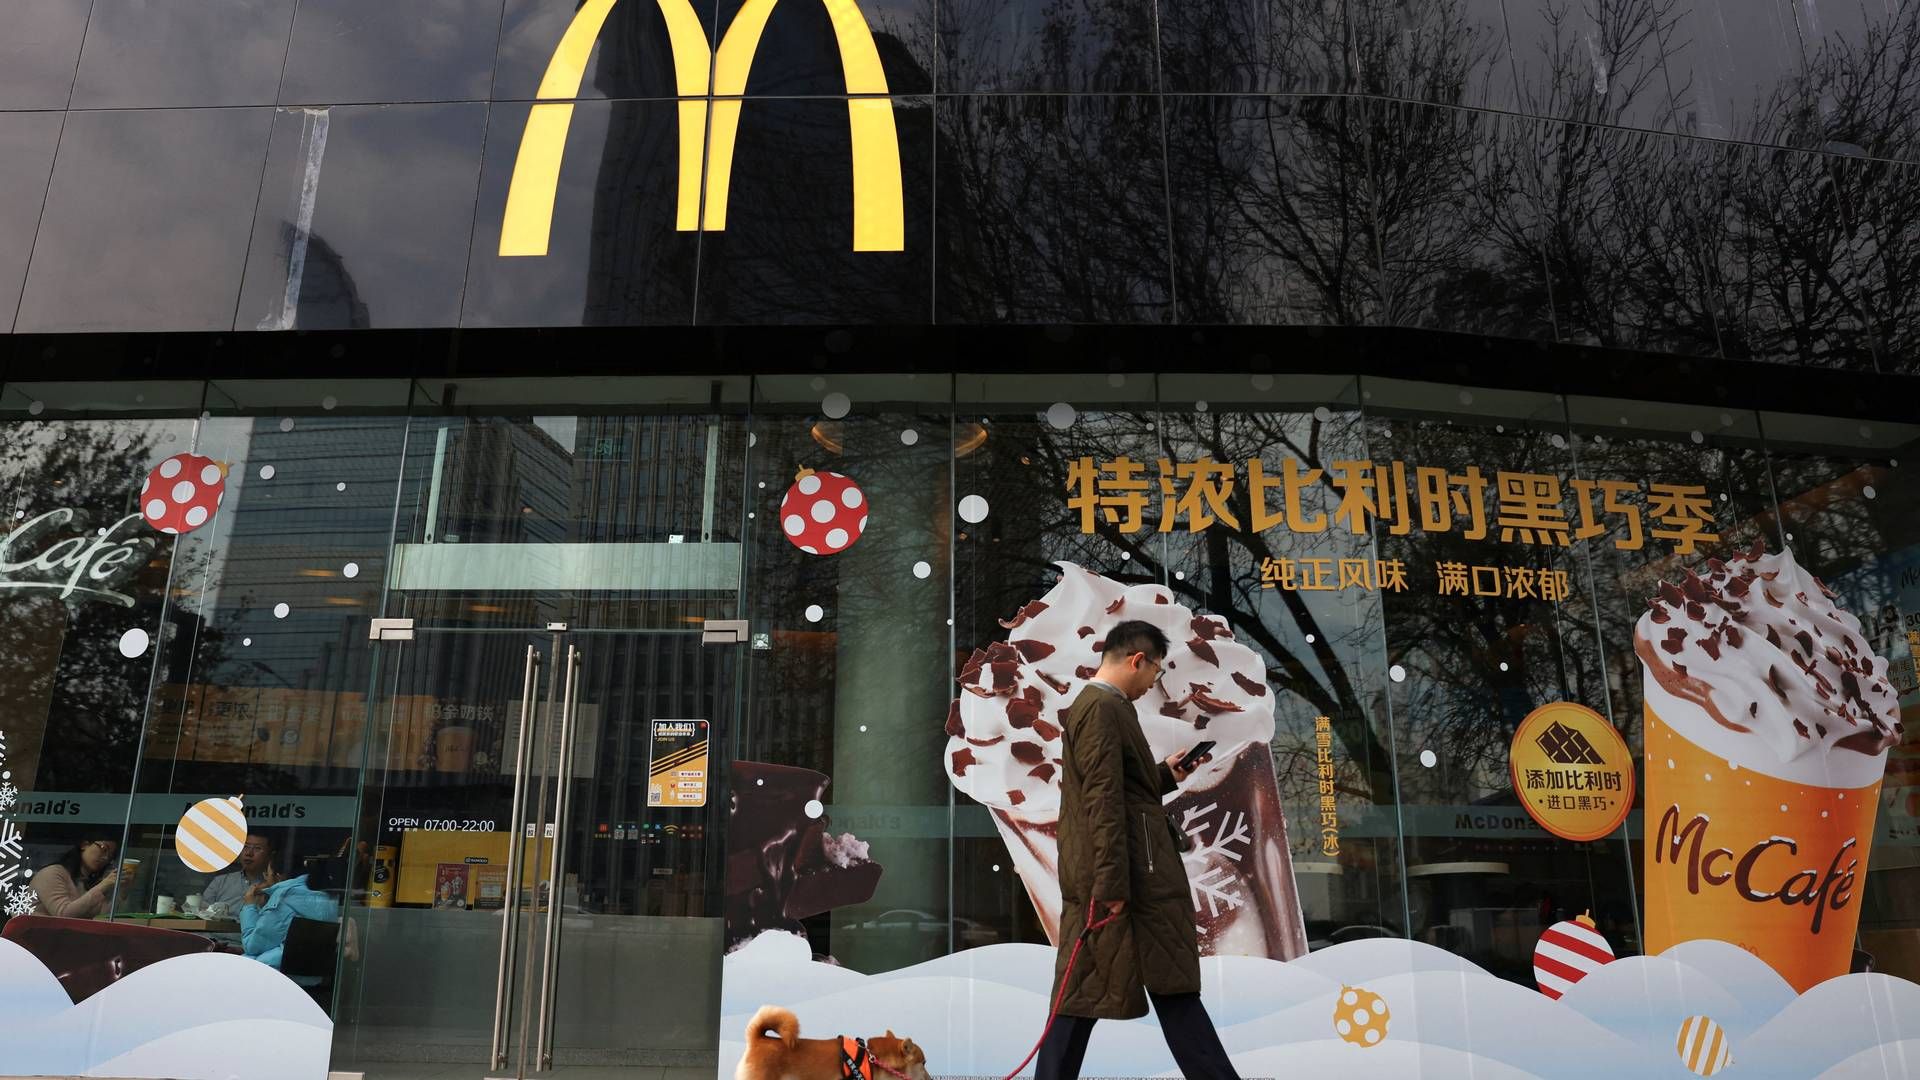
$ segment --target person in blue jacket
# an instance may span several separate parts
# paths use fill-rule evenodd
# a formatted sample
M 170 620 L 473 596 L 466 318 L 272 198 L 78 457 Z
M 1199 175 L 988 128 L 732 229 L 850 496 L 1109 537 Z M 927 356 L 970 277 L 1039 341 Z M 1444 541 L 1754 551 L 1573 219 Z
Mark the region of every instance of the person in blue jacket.
M 281 880 L 270 868 L 264 880 L 250 886 L 243 898 L 239 914 L 243 952 L 247 956 L 277 969 L 281 967 L 286 939 L 294 917 L 338 924 L 341 916 L 341 903 L 329 890 L 337 856 L 318 856 L 306 860 L 301 875 Z

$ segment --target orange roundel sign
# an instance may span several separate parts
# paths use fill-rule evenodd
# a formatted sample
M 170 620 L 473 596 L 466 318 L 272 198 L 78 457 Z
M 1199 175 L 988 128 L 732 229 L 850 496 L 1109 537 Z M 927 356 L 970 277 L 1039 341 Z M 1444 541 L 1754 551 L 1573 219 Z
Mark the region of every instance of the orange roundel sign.
M 1551 702 L 1532 711 L 1517 728 L 1510 750 L 1509 771 L 1515 793 L 1531 817 L 1551 834 L 1572 841 L 1592 841 L 1608 835 L 1620 826 L 1630 812 L 1636 789 L 1631 753 L 1617 730 L 1602 716 L 1588 707 L 1568 702 Z

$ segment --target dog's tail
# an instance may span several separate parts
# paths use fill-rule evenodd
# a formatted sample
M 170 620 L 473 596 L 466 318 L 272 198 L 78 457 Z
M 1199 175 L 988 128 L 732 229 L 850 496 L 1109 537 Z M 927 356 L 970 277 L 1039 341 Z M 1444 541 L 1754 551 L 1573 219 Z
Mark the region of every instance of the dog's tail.
M 794 1012 L 778 1006 L 766 1005 L 756 1011 L 746 1028 L 746 1038 L 749 1043 L 762 1038 L 777 1037 L 790 1049 L 794 1047 L 799 1034 L 799 1024 Z M 767 1035 L 770 1029 L 774 1032 L 774 1036 Z

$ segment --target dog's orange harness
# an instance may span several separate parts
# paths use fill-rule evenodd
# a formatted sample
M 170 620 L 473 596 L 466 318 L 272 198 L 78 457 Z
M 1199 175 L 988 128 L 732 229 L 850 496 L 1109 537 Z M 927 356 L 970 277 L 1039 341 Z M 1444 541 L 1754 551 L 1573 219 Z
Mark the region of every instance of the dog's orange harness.
M 842 1080 L 872 1080 L 873 1058 L 864 1040 L 846 1036 L 840 1038 L 841 1050 Z

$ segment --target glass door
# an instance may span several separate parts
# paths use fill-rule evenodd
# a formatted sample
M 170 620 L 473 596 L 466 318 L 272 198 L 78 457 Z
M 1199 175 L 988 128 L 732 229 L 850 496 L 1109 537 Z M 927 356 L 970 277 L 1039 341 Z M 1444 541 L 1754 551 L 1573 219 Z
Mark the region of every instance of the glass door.
M 466 1063 L 477 1076 L 605 1076 L 608 1069 L 657 1067 L 711 1054 L 715 1043 L 721 946 L 718 763 L 734 705 L 735 645 L 704 644 L 701 628 L 594 632 L 555 622 L 536 632 L 394 625 L 381 628 L 397 639 L 381 641 L 380 751 L 369 769 L 360 830 L 370 871 L 341 986 L 335 1060 L 387 1077 L 464 1075 L 445 1066 Z

